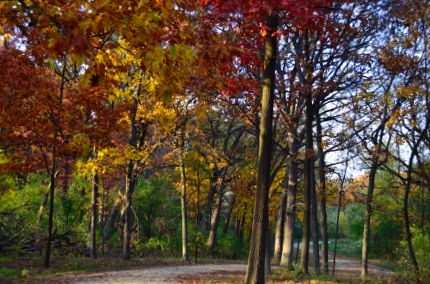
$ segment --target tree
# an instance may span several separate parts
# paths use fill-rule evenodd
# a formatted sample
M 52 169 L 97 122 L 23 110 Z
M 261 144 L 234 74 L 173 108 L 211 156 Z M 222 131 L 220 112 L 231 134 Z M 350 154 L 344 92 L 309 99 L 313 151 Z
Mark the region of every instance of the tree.
M 259 22 L 264 24 L 261 33 L 265 41 L 264 46 L 265 55 L 264 58 L 262 82 L 261 113 L 259 128 L 259 140 L 258 167 L 256 199 L 254 214 L 249 265 L 246 278 L 247 283 L 263 283 L 265 275 L 264 270 L 265 246 L 266 238 L 265 234 L 268 220 L 267 212 L 268 204 L 268 193 L 270 185 L 270 166 L 273 104 L 274 98 L 274 90 L 276 62 L 276 51 L 278 47 L 276 41 L 278 26 L 278 18 L 281 13 L 286 12 L 285 16 L 293 21 L 297 27 L 311 26 L 316 28 L 318 23 L 324 20 L 324 16 L 321 12 L 320 7 L 328 3 L 328 1 L 307 2 L 283 1 L 277 4 L 267 4 L 263 1 L 255 3 L 247 1 L 204 1 L 204 4 L 211 3 L 214 8 L 211 14 L 217 14 L 224 18 L 227 17 L 240 24 L 245 32 L 254 31 Z M 246 24 L 243 20 L 248 18 L 252 20 Z

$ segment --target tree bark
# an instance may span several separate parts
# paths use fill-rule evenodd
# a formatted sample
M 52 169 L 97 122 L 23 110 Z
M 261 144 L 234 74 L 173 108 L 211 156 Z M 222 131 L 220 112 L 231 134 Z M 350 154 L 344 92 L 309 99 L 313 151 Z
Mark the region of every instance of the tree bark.
M 305 131 L 305 149 L 304 172 L 304 212 L 303 216 L 302 239 L 301 252 L 300 265 L 300 269 L 304 274 L 308 274 L 309 254 L 310 225 L 310 223 L 312 186 L 313 182 L 312 166 L 313 160 L 313 148 L 312 125 L 313 116 L 312 95 L 309 89 L 305 92 L 306 108 Z
M 38 227 L 36 235 L 36 243 L 38 244 L 38 248 L 41 253 L 42 251 L 43 248 L 40 246 L 42 238 L 42 229 L 41 225 L 43 214 L 43 213 L 45 210 L 45 208 L 48 203 L 48 199 L 50 195 L 51 182 L 48 186 L 48 191 L 43 194 L 40 205 L 38 210 L 36 222 Z
M 371 167 L 369 175 L 368 191 L 366 201 L 366 213 L 363 232 L 362 249 L 361 273 L 361 277 L 365 278 L 368 273 L 368 245 L 370 233 L 370 226 L 372 211 L 373 194 L 375 185 L 375 179 L 377 171 L 378 166 L 377 165 L 377 161 L 373 161 Z
M 282 254 L 280 265 L 288 267 L 288 269 L 292 269 L 293 258 L 294 238 L 295 221 L 296 211 L 296 195 L 297 191 L 298 169 L 298 165 L 297 158 L 299 146 L 300 143 L 296 136 L 292 140 L 292 142 L 290 146 L 291 152 L 289 163 L 289 173 L 288 184 L 287 197 L 286 214 L 284 228 L 284 234 Z
M 408 249 L 410 260 L 413 266 L 414 271 L 415 275 L 419 275 L 419 268 L 415 254 L 412 242 L 412 237 L 410 229 L 410 224 L 408 208 L 409 195 L 411 186 L 412 178 L 413 161 L 415 153 L 415 149 L 413 149 L 409 161 L 408 166 L 406 183 L 404 195 L 403 206 L 403 212 L 406 238 Z
M 223 232 L 224 234 L 227 233 L 229 226 L 230 226 L 231 218 L 234 208 L 236 200 L 236 198 L 233 194 L 230 204 L 229 209 L 226 215 L 223 228 Z
M 131 257 L 131 250 L 130 245 L 131 237 L 132 215 L 132 198 L 134 190 L 135 184 L 135 165 L 136 161 L 129 159 L 127 167 L 126 180 L 125 189 L 124 196 L 125 194 L 124 211 L 124 220 L 123 237 L 123 241 L 122 256 L 124 260 L 129 260 Z M 135 98 L 130 109 L 130 136 L 129 145 L 132 147 L 136 147 L 137 143 L 137 132 L 136 119 L 138 102 Z
M 126 178 L 125 194 L 124 215 L 123 241 L 123 245 L 122 256 L 125 261 L 131 259 L 131 249 L 130 245 L 131 239 L 132 215 L 132 198 L 134 190 L 135 183 L 134 176 L 134 161 L 129 161 L 128 166 L 128 172 Z
M 51 247 L 52 237 L 53 220 L 54 206 L 54 199 L 56 180 L 56 152 L 54 148 L 53 155 L 52 168 L 50 174 L 50 187 L 49 192 L 50 190 L 49 203 L 48 228 L 48 232 L 47 241 L 44 259 L 44 265 L 47 269 L 48 268 L 50 264 Z
M 319 116 L 319 109 L 316 114 L 317 128 L 317 133 L 316 140 L 318 152 L 318 164 L 319 184 L 320 200 L 321 222 L 322 251 L 323 258 L 322 265 L 324 274 L 329 272 L 328 246 L 327 220 L 326 203 L 326 188 L 325 159 L 325 155 L 322 143 L 322 128 L 320 114 Z
M 271 270 L 271 262 L 270 245 L 270 230 L 267 230 L 266 233 L 267 234 L 266 239 L 265 259 L 265 271 L 264 269 L 265 274 L 265 278 L 267 278 L 269 274 L 270 276 Z
M 97 221 L 98 215 L 97 217 L 98 206 L 97 202 L 98 196 L 98 176 L 96 172 L 95 171 L 92 175 L 91 194 L 91 200 L 90 223 L 90 228 L 88 238 L 89 250 L 90 258 L 95 259 L 97 258 L 97 246 L 96 242 L 97 226 Z
M 196 210 L 196 216 L 195 223 L 197 227 L 199 225 L 200 215 L 200 180 L 200 168 L 197 168 L 196 178 L 197 178 L 196 192 L 197 192 Z
M 180 165 L 181 187 L 181 219 L 182 241 L 182 257 L 183 261 L 187 262 L 189 261 L 188 242 L 187 216 L 187 201 L 186 181 L 185 164 L 184 160 L 185 156 L 185 151 L 184 147 L 185 139 L 184 134 L 181 130 L 180 136 L 179 147 L 179 161 Z
M 64 160 L 64 176 L 62 188 L 62 194 L 61 198 L 64 199 L 67 197 L 69 180 L 70 171 L 70 167 L 68 161 L 69 163 L 69 159 L 67 156 Z
M 110 211 L 109 218 L 105 223 L 103 229 L 103 242 L 106 242 L 110 235 L 111 235 L 113 226 L 117 215 L 118 215 L 119 208 L 122 202 L 120 198 L 117 198 L 112 206 L 111 210 Z
M 204 225 L 205 229 L 209 231 L 210 229 L 210 223 L 212 216 L 212 212 L 213 202 L 215 194 L 218 181 L 218 172 L 217 168 L 213 168 L 213 174 L 210 180 L 209 192 L 208 192 L 204 218 Z
M 245 279 L 245 283 L 249 284 L 254 283 L 264 283 L 265 279 L 265 259 L 266 243 L 268 227 L 268 196 L 270 184 L 270 168 L 272 141 L 273 104 L 274 98 L 275 76 L 277 49 L 277 42 L 276 37 L 269 36 L 277 30 L 278 22 L 277 15 L 273 13 L 267 16 L 266 25 L 269 29 L 268 34 L 265 39 L 264 62 L 264 71 L 262 83 L 261 116 L 259 127 L 259 140 L 257 178 L 257 183 L 252 228 L 251 242 L 248 263 L 248 267 Z
M 243 214 L 241 220 L 240 218 L 239 230 L 238 239 L 242 244 L 244 234 L 245 222 L 246 214 Z
M 311 196 L 310 194 L 311 202 L 311 228 L 313 251 L 314 266 L 314 270 L 315 274 L 320 275 L 320 268 L 319 247 L 318 224 L 318 217 L 317 198 L 315 186 L 315 179 L 314 172 L 315 174 L 314 162 L 314 158 L 311 161 L 311 175 L 310 179 L 311 183 Z
M 281 197 L 281 199 L 277 217 L 275 232 L 274 258 L 274 264 L 279 265 L 281 260 L 284 235 L 286 208 L 287 201 L 288 181 L 289 172 L 287 167 L 286 169 Z
M 343 180 L 341 183 L 341 187 L 338 193 L 337 210 L 336 222 L 335 229 L 334 249 L 333 252 L 333 258 L 332 275 L 336 274 L 335 273 L 336 258 L 337 250 L 337 244 L 338 236 L 339 224 L 340 214 L 342 203 L 343 184 Z
M 212 213 L 212 216 L 210 225 L 210 229 L 208 238 L 207 243 L 208 252 L 211 257 L 213 257 L 215 248 L 217 235 L 217 231 L 222 204 L 223 199 L 224 195 L 224 175 L 223 177 L 217 187 L 218 187 L 216 205 Z
M 106 194 L 105 189 L 103 186 L 101 190 L 100 207 L 100 215 L 101 213 L 100 220 L 100 227 L 102 231 L 101 246 L 101 253 L 103 257 L 105 254 L 105 241 L 103 236 L 104 230 L 106 223 L 106 213 L 105 196 Z

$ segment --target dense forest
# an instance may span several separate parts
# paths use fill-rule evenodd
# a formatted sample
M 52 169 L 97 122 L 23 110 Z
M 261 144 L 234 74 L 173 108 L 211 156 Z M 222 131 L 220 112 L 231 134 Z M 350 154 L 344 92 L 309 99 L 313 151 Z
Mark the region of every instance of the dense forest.
M 0 2 L 0 281 L 35 277 L 59 263 L 95 263 L 102 267 L 107 259 L 122 264 L 138 260 L 170 259 L 178 265 L 202 262 L 247 262 L 247 273 L 234 281 L 263 284 L 273 272 L 283 280 L 336 275 L 336 256 L 356 259 L 361 264 L 352 279 L 371 280 L 370 260 L 392 268 L 396 283 L 430 282 L 430 3 L 426 0 L 211 0 L 14 0 Z

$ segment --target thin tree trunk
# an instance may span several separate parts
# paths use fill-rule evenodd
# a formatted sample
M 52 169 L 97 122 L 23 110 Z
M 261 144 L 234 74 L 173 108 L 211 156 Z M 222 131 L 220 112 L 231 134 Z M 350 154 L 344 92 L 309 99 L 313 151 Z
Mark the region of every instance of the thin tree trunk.
M 183 131 L 180 133 L 179 150 L 180 150 L 179 157 L 180 168 L 181 182 L 181 214 L 182 244 L 182 257 L 183 261 L 187 262 L 189 261 L 188 242 L 187 216 L 187 206 L 186 199 L 187 201 L 186 181 L 185 164 L 184 160 L 185 152 L 184 146 L 185 140 Z
M 403 208 L 404 221 L 406 236 L 407 245 L 411 263 L 412 263 L 415 275 L 419 275 L 419 268 L 415 254 L 412 242 L 412 237 L 410 229 L 410 225 L 408 207 L 409 195 L 411 186 L 412 178 L 413 159 L 415 154 L 415 149 L 413 149 L 409 161 L 407 173 L 407 177 L 404 195 Z
M 52 150 L 52 162 L 50 174 L 50 197 L 49 204 L 48 227 L 48 234 L 46 247 L 44 259 L 44 266 L 47 268 L 50 264 L 51 247 L 52 237 L 53 220 L 54 208 L 54 198 L 56 182 L 57 172 L 57 148 L 54 146 Z M 62 105 L 64 92 L 64 88 L 66 79 L 65 77 L 67 65 L 66 62 L 67 60 L 67 56 L 65 56 L 63 62 L 63 66 L 62 70 L 61 79 L 60 89 L 58 103 L 58 113 L 61 114 L 62 112 Z M 55 133 L 53 138 L 57 138 L 57 134 Z M 56 129 L 58 125 L 57 125 L 53 125 Z M 49 168 L 45 169 L 49 172 Z
M 105 190 L 104 185 L 101 190 L 101 194 L 100 207 L 101 214 L 100 223 L 101 221 L 100 227 L 102 230 L 104 229 L 106 224 L 106 220 L 105 195 Z M 105 251 L 105 240 L 103 236 L 102 235 L 101 252 L 104 257 Z
M 325 160 L 325 156 L 323 147 L 322 142 L 322 128 L 320 115 L 318 110 L 316 118 L 317 124 L 317 133 L 316 140 L 318 152 L 318 170 L 319 178 L 320 200 L 321 222 L 322 251 L 323 259 L 322 263 L 323 269 L 323 273 L 329 273 L 328 252 L 328 242 L 327 223 L 326 200 L 326 190 Z
M 335 230 L 334 245 L 333 258 L 332 275 L 336 274 L 335 273 L 336 260 L 337 248 L 339 225 L 340 214 L 342 206 L 342 195 L 344 191 L 344 186 L 348 169 L 349 159 L 349 157 L 351 146 L 352 139 L 348 144 L 348 150 L 345 162 L 345 168 L 343 174 L 343 175 L 340 180 L 340 187 L 338 193 L 337 208 L 336 225 Z
M 278 212 L 277 217 L 275 232 L 275 236 L 274 257 L 274 264 L 279 265 L 281 260 L 284 235 L 285 219 L 286 211 L 288 184 L 288 180 L 289 172 L 287 166 L 286 170 L 283 184 L 283 188 L 281 196 L 281 200 Z
M 134 190 L 134 161 L 129 161 L 128 168 L 128 172 L 126 178 L 125 194 L 124 215 L 123 241 L 123 245 L 122 256 L 124 260 L 129 260 L 131 257 L 131 249 L 130 244 L 131 238 L 132 216 L 132 197 Z
M 334 245 L 333 258 L 333 262 L 332 273 L 334 276 L 335 272 L 336 259 L 337 247 L 338 234 L 339 226 L 339 222 L 340 214 L 342 203 L 342 195 L 343 191 L 342 184 L 338 194 L 337 209 L 337 213 L 335 231 Z
M 39 251 L 42 252 L 42 247 L 40 246 L 42 238 L 42 230 L 41 225 L 43 214 L 44 211 L 48 202 L 48 197 L 49 199 L 50 193 L 51 183 L 49 183 L 47 192 L 44 193 L 41 200 L 38 211 L 37 216 L 36 222 L 38 227 L 36 235 L 36 242 L 38 245 Z
M 205 229 L 209 231 L 210 229 L 210 223 L 212 216 L 212 212 L 213 202 L 215 194 L 218 181 L 218 171 L 215 167 L 213 170 L 213 174 L 210 180 L 209 193 L 208 191 L 204 220 L 204 225 Z
M 43 214 L 43 213 L 48 202 L 48 198 L 50 194 L 51 183 L 49 183 L 48 187 L 48 191 L 44 193 L 40 203 L 37 215 L 37 224 L 40 225 L 42 220 Z
M 197 168 L 197 177 L 196 175 L 197 180 L 197 184 L 196 189 L 197 193 L 196 210 L 196 217 L 195 222 L 196 226 L 198 226 L 200 218 L 200 168 Z
M 239 232 L 238 239 L 242 244 L 244 234 L 245 222 L 246 215 L 244 214 L 243 213 L 241 220 L 240 219 Z
M 320 273 L 320 268 L 319 247 L 318 224 L 318 216 L 317 199 L 315 185 L 315 180 L 314 175 L 315 171 L 314 166 L 314 159 L 312 159 L 311 166 L 311 196 L 310 194 L 311 200 L 311 231 L 313 243 L 313 251 L 314 267 L 314 271 L 318 276 Z
M 209 234 L 207 242 L 208 252 L 211 257 L 213 257 L 215 248 L 217 235 L 217 231 L 222 204 L 222 202 L 224 195 L 224 176 L 221 180 L 220 184 L 218 184 L 218 189 L 217 196 L 216 205 L 212 213 L 212 215 Z
M 277 30 L 278 20 L 277 16 L 273 13 L 266 18 L 266 25 L 269 29 L 268 34 L 265 39 L 264 71 L 262 83 L 261 116 L 259 131 L 259 141 L 257 177 L 257 184 L 253 217 L 251 241 L 248 263 L 248 267 L 245 279 L 245 283 L 249 284 L 254 283 L 264 283 L 265 279 L 265 259 L 266 243 L 268 227 L 268 196 L 270 184 L 270 168 L 272 141 L 273 104 L 274 98 L 275 77 L 277 45 L 276 37 L 269 36 Z
M 64 160 L 64 176 L 62 188 L 62 194 L 61 198 L 63 199 L 66 198 L 68 191 L 68 187 L 70 171 L 70 167 L 68 162 L 69 160 L 67 156 Z
M 56 180 L 56 153 L 55 149 L 54 149 L 51 173 L 50 174 L 50 187 L 49 192 L 50 190 L 49 205 L 48 226 L 48 234 L 46 247 L 44 259 L 44 265 L 46 268 L 49 267 L 50 263 L 51 248 L 52 236 L 53 221 L 54 207 L 54 199 Z
M 223 228 L 223 232 L 224 234 L 227 233 L 228 229 L 230 225 L 232 213 L 233 212 L 236 200 L 236 198 L 233 194 L 230 204 L 229 209 L 227 212 L 225 219 Z
M 242 214 L 242 216 L 238 216 L 235 218 L 234 233 L 235 239 L 238 240 L 240 239 L 241 230 L 242 226 L 242 220 L 245 215 L 246 214 Z
M 289 173 L 288 184 L 287 197 L 286 214 L 284 232 L 283 247 L 281 261 L 281 266 L 285 266 L 292 270 L 293 257 L 294 237 L 295 222 L 296 210 L 296 195 L 297 191 L 298 169 L 297 158 L 300 141 L 296 138 L 298 137 L 294 137 L 290 147 L 291 151 L 291 156 L 289 162 Z
M 304 172 L 304 212 L 303 216 L 302 239 L 301 252 L 300 265 L 300 269 L 304 274 L 308 274 L 309 254 L 310 225 L 312 184 L 313 184 L 312 176 L 313 150 L 312 125 L 313 116 L 313 112 L 312 99 L 311 93 L 309 90 L 305 92 L 306 98 L 306 109 L 305 132 L 306 133 L 305 140 L 305 149 Z
M 103 242 L 106 242 L 110 235 L 111 235 L 113 226 L 117 215 L 118 215 L 119 208 L 122 202 L 123 201 L 119 198 L 117 198 L 114 203 L 110 211 L 109 218 L 105 223 L 103 230 Z
M 124 211 L 124 218 L 123 239 L 122 258 L 125 260 L 129 260 L 131 257 L 131 250 L 130 245 L 131 237 L 132 215 L 132 198 L 134 190 L 135 184 L 135 160 L 129 160 L 127 167 L 126 180 L 125 189 L 124 196 L 125 194 Z M 138 102 L 135 98 L 130 109 L 130 136 L 129 145 L 132 147 L 136 147 L 137 143 L 137 134 L 136 119 Z
M 377 171 L 377 162 L 373 161 L 371 167 L 369 175 L 369 179 L 367 196 L 366 201 L 366 213 L 363 232 L 362 249 L 361 275 L 362 279 L 366 277 L 368 273 L 368 245 L 370 233 L 370 227 L 372 212 L 372 205 L 373 195 L 375 184 L 375 179 Z
M 98 215 L 97 217 L 98 206 L 97 202 L 98 196 L 98 176 L 96 172 L 94 172 L 92 176 L 91 204 L 90 221 L 90 227 L 88 241 L 90 258 L 95 259 L 97 258 L 97 246 L 96 241 L 97 225 L 97 221 Z

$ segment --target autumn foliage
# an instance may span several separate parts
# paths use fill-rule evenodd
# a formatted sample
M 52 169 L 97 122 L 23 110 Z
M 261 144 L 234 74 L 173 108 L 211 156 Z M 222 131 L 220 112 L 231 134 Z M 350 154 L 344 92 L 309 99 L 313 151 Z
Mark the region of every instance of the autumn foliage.
M 52 264 L 50 256 L 121 256 L 123 260 L 157 255 L 181 257 L 184 262 L 198 261 L 199 257 L 249 259 L 247 283 L 263 283 L 270 266 L 270 253 L 274 263 L 292 271 L 300 255 L 300 269 L 303 274 L 336 272 L 335 258 L 338 240 L 360 242 L 362 278 L 368 277 L 368 260 L 379 253 L 381 238 L 389 239 L 383 255 L 397 256 L 414 281 L 428 280 L 428 215 L 430 98 L 429 91 L 429 9 L 424 1 L 322 0 L 124 0 L 78 1 L 16 0 L 0 2 L 0 252 L 10 255 L 43 256 L 45 266 Z M 301 253 L 295 249 L 299 241 Z

